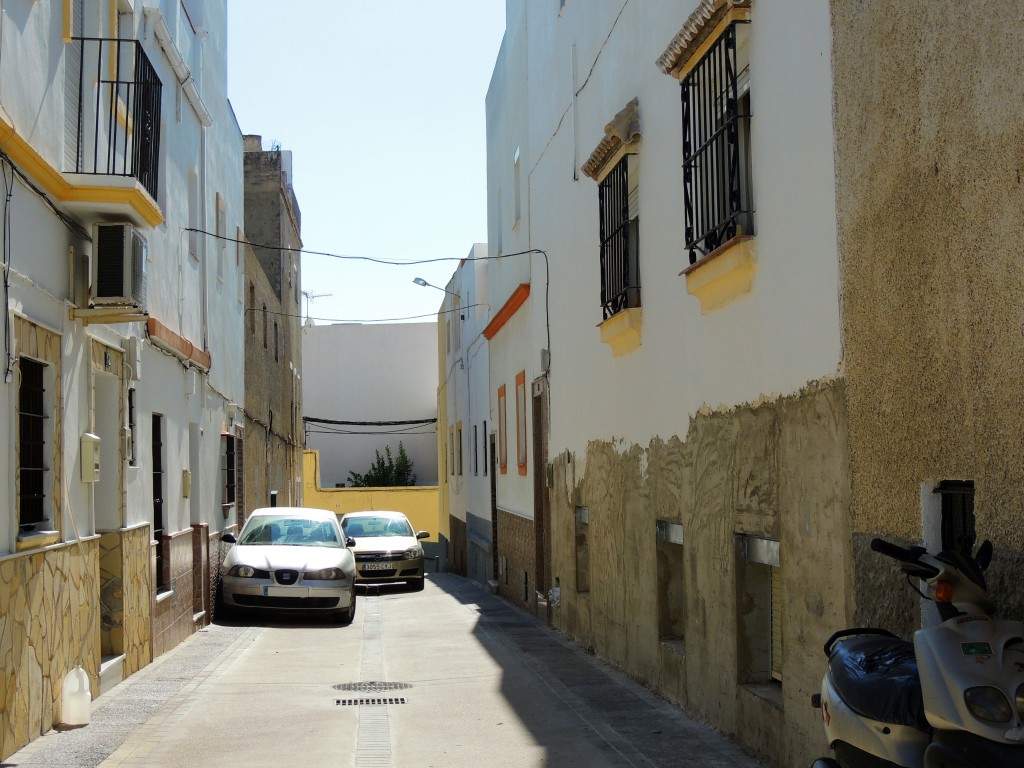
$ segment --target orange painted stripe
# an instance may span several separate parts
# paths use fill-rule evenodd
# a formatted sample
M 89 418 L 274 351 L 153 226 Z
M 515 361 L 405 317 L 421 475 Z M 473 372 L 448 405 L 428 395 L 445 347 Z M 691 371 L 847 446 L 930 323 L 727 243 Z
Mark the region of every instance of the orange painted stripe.
M 191 360 L 207 370 L 211 368 L 212 360 L 209 351 L 199 349 L 191 342 L 175 332 L 155 318 L 150 317 L 147 322 L 147 328 L 150 338 L 162 342 L 162 346 L 168 349 L 184 360 Z
M 509 298 L 484 329 L 483 334 L 487 340 L 491 340 L 521 307 L 529 296 L 531 288 L 530 283 L 521 283 L 513 292 Z

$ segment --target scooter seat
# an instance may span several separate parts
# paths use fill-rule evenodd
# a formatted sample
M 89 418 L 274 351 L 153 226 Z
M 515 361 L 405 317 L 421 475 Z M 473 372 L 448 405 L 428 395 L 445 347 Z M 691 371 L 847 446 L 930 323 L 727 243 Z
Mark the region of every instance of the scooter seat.
M 829 658 L 829 667 L 832 680 L 840 696 L 847 705 L 861 716 L 884 723 L 910 726 L 923 731 L 931 731 L 925 715 L 920 680 L 913 643 L 896 638 L 870 635 L 850 637 L 836 642 Z

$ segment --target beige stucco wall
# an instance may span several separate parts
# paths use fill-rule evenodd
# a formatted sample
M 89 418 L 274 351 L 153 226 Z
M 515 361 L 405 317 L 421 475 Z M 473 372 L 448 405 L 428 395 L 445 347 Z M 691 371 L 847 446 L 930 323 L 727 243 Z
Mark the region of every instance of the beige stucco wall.
M 944 479 L 974 480 L 978 539 L 990 538 L 996 547 L 989 582 L 1000 605 L 1014 615 L 1024 614 L 1024 594 L 1017 585 L 1024 560 L 1024 526 L 1020 525 L 1024 495 L 1024 387 L 1020 362 L 1024 356 L 1024 272 L 1019 245 L 1024 238 L 1024 126 L 1019 111 L 1024 98 L 1024 59 L 1019 54 L 1024 8 L 1021 3 L 841 2 L 832 0 L 833 55 L 839 239 L 841 260 L 844 344 L 849 406 L 854 523 L 858 553 L 858 595 L 858 621 L 912 630 L 918 616 L 892 570 L 864 548 L 875 531 L 916 542 L 923 540 L 921 487 Z
M 643 447 L 592 441 L 584 458 L 564 454 L 556 459 L 552 522 L 553 574 L 561 585 L 561 602 L 552 614 L 556 626 L 618 667 L 727 732 L 751 750 L 784 766 L 806 764 L 824 748 L 820 722 L 807 700 L 819 687 L 824 665 L 820 647 L 828 635 L 851 620 L 851 607 L 845 596 L 852 569 L 849 545 L 849 498 L 845 388 L 841 381 L 828 381 L 810 385 L 797 395 L 717 412 L 705 412 L 692 419 L 687 435 L 656 440 Z M 783 682 L 779 685 L 744 672 L 751 664 L 742 628 L 755 609 L 744 587 L 736 534 L 760 536 L 780 541 L 783 588 Z M 684 531 L 684 636 L 681 643 L 662 643 L 659 637 L 656 523 L 659 519 L 682 524 Z M 587 595 L 576 594 L 575 506 L 589 509 L 590 589 Z
M 369 510 L 391 510 L 403 512 L 417 531 L 426 529 L 431 535 L 426 541 L 437 542 L 447 535 L 447 519 L 443 525 L 439 515 L 439 499 L 437 486 L 417 486 L 394 488 L 320 488 L 319 451 L 304 451 L 304 506 L 325 509 L 341 514 L 354 511 Z
M 294 371 L 301 368 L 301 348 L 297 338 L 299 322 L 291 293 L 285 289 L 283 298 L 278 296 L 252 248 L 245 247 L 247 305 L 245 333 L 245 383 L 244 434 L 242 519 L 254 509 L 269 506 L 270 491 L 278 491 L 278 505 L 296 505 L 302 502 L 295 479 L 301 471 L 301 387 L 294 378 Z M 247 160 L 259 154 L 246 153 Z M 275 322 L 278 326 L 275 351 Z M 267 335 L 264 347 L 264 322 Z
M 60 719 L 60 704 L 63 678 L 79 663 L 90 675 L 92 692 L 97 692 L 100 654 L 99 559 L 98 538 L 82 542 L 57 546 L 48 550 L 0 559 L 0 640 L 0 711 L 0 761 L 50 729 Z

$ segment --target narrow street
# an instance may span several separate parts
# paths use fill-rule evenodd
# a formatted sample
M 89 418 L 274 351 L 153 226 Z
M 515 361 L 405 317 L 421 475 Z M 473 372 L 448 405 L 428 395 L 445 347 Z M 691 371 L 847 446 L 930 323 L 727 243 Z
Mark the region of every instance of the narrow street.
M 301 620 L 233 622 L 209 626 L 94 702 L 89 726 L 48 734 L 4 761 L 1 766 L 83 768 L 87 766 L 336 766 L 417 768 L 431 766 L 686 766 L 754 768 L 759 765 L 730 742 L 629 680 L 533 618 L 457 575 L 433 575 L 421 594 L 388 587 L 360 593 L 356 619 L 350 627 Z

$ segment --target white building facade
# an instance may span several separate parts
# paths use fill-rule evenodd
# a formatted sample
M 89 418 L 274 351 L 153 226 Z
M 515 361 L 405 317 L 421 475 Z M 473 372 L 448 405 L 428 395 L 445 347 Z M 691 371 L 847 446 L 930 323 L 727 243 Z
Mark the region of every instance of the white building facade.
M 508 0 L 506 32 L 487 96 L 489 232 L 491 415 L 497 443 L 497 577 L 502 595 L 548 617 L 555 626 L 779 765 L 797 764 L 820 745 L 820 725 L 806 701 L 820 682 L 820 666 L 805 663 L 847 618 L 844 569 L 822 568 L 823 562 L 845 563 L 841 542 L 849 516 L 845 431 L 833 148 L 829 7 L 811 0 L 593 3 Z
M 5 406 L 0 413 L 7 439 L 0 448 L 7 501 L 0 530 L 0 584 L 7 627 L 0 642 L 2 659 L 0 757 L 8 755 L 59 722 L 61 681 L 77 663 L 87 669 L 95 695 L 134 672 L 208 621 L 221 531 L 234 521 L 235 418 L 243 397 L 241 230 L 243 219 L 240 133 L 227 99 L 226 4 L 196 0 L 72 0 L 44 3 L 16 0 L 4 6 L 3 49 L 0 79 L 0 143 L 8 195 L 3 223 L 5 247 Z
M 451 542 L 449 569 L 485 584 L 494 581 L 494 523 L 491 487 L 494 471 L 490 461 L 489 437 L 494 431 L 491 419 L 489 347 L 484 331 L 491 319 L 488 301 L 488 272 L 490 268 L 486 244 L 477 243 L 461 263 L 444 289 L 446 294 L 438 315 L 440 375 L 439 394 L 439 426 L 440 465 L 439 492 L 443 514 L 448 517 Z

